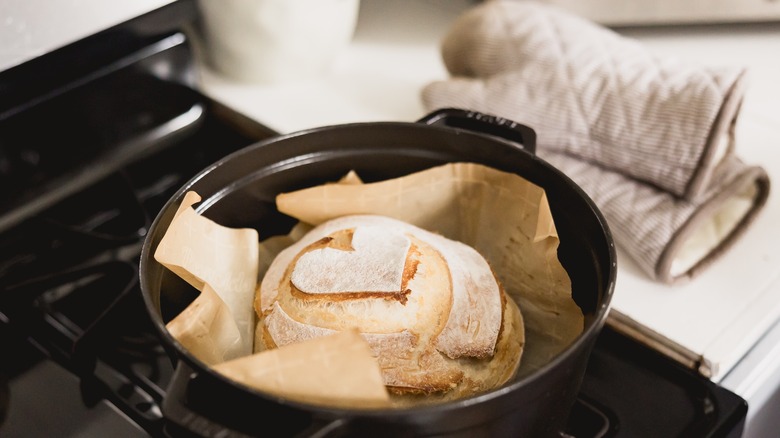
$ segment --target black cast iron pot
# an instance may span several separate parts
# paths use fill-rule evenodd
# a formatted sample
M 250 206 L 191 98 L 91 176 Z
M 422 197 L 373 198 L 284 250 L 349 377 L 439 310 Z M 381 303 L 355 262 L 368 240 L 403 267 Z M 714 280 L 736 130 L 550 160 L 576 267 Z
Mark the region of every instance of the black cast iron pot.
M 529 128 L 507 120 L 461 110 L 449 109 L 432 113 L 417 123 L 379 122 L 338 125 L 307 130 L 262 141 L 230 155 L 202 171 L 176 192 L 155 219 L 144 243 L 140 263 L 140 280 L 145 303 L 167 352 L 177 367 L 162 407 L 171 429 L 203 436 L 382 436 L 543 437 L 560 435 L 578 393 L 592 347 L 606 319 L 616 278 L 616 258 L 612 239 L 605 220 L 588 196 L 564 174 L 534 155 L 535 133 Z M 228 227 L 256 227 L 263 237 L 288 232 L 294 221 L 275 210 L 276 194 L 336 180 L 353 168 L 367 182 L 397 177 L 450 162 L 476 162 L 520 175 L 545 189 L 560 238 L 559 258 L 571 278 L 574 298 L 585 314 L 585 331 L 549 364 L 529 375 L 509 382 L 503 387 L 481 395 L 439 405 L 404 409 L 370 410 L 335 409 L 296 402 L 256 391 L 234 382 L 214 372 L 184 349 L 165 329 L 165 324 L 195 298 L 197 292 L 153 259 L 154 252 L 187 190 L 196 190 L 204 200 L 196 207 L 199 213 Z

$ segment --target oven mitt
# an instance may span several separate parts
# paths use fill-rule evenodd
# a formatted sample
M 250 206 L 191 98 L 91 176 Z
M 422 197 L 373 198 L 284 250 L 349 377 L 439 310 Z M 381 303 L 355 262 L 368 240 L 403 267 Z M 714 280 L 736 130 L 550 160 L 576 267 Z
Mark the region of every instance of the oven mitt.
M 550 8 L 530 3 L 493 0 L 466 12 L 443 41 L 442 52 L 453 78 L 428 84 L 422 91 L 423 104 L 429 112 L 447 106 L 475 110 L 527 124 L 537 131 L 537 154 L 571 177 L 595 202 L 607 220 L 617 243 L 651 279 L 669 284 L 693 278 L 733 244 L 766 202 L 770 185 L 768 176 L 762 168 L 745 164 L 735 156 L 731 140 L 743 89 L 741 69 L 730 74 L 671 68 L 677 64 L 654 60 L 638 46 L 593 25 Z M 577 58 L 567 56 L 562 40 L 569 30 L 551 31 L 557 19 L 566 20 L 568 28 L 581 26 L 583 36 L 595 49 L 582 44 Z M 619 46 L 613 50 L 634 50 L 638 83 L 618 74 L 629 67 L 604 66 L 605 59 L 618 64 L 621 56 L 597 52 L 608 43 Z M 472 35 L 496 34 L 512 31 L 507 42 L 479 40 Z M 707 132 L 714 130 L 723 131 L 719 141 L 727 145 L 716 152 Z M 644 79 L 642 68 L 659 74 Z M 551 53 L 550 41 L 558 41 L 558 50 Z M 525 50 L 512 53 L 510 42 Z M 529 42 L 514 43 L 522 33 Z M 454 51 L 453 43 L 463 41 L 460 51 Z M 694 137 L 702 139 L 701 144 L 685 141 Z M 716 122 L 728 111 L 728 122 Z M 705 118 L 707 111 L 722 114 Z M 725 92 L 717 97 L 716 84 Z M 579 41 L 566 43 L 579 48 Z M 585 116 L 582 107 L 591 109 Z M 598 41 L 590 35 L 602 35 Z M 648 124 L 656 131 L 646 130 Z
M 540 156 L 567 175 L 588 194 L 604 215 L 617 244 L 651 279 L 666 284 L 679 283 L 691 279 L 704 270 L 737 240 L 766 202 L 769 190 L 769 178 L 763 168 L 747 165 L 733 155 L 727 156 L 713 173 L 710 184 L 704 192 L 694 200 L 688 201 L 626 176 L 563 153 L 538 151 Z
M 529 1 L 492 0 L 472 8 L 456 19 L 442 42 L 442 59 L 451 75 L 458 77 L 492 78 L 485 82 L 463 82 L 458 85 L 432 86 L 433 95 L 452 94 L 469 107 L 498 114 L 533 127 L 546 143 L 539 146 L 571 154 L 654 185 L 675 195 L 691 199 L 701 194 L 719 161 L 732 148 L 733 130 L 745 89 L 744 69 L 738 68 L 705 68 L 674 59 L 654 56 L 637 41 L 553 6 Z

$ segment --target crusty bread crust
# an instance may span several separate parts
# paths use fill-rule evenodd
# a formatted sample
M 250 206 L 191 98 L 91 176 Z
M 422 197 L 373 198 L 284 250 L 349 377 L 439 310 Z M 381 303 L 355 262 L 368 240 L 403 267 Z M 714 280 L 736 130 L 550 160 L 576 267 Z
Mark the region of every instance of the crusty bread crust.
M 521 314 L 515 303 L 507 297 L 489 265 L 477 251 L 464 244 L 390 218 L 371 215 L 355 215 L 335 219 L 316 227 L 295 244 L 281 252 L 273 262 L 258 288 L 255 305 L 259 317 L 256 345 L 258 350 L 290 344 L 356 327 L 368 342 L 378 359 L 388 389 L 399 398 L 399 404 L 422 401 L 418 395 L 432 396 L 430 400 L 451 400 L 501 385 L 515 374 L 523 350 L 524 334 Z

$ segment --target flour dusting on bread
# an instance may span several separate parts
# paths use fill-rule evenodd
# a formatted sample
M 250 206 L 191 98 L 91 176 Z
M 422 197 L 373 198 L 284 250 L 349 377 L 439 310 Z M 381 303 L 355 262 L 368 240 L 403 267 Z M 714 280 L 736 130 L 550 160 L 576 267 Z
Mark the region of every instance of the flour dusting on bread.
M 401 292 L 401 284 L 406 259 L 411 243 L 409 239 L 398 230 L 388 230 L 375 226 L 357 227 L 351 234 L 351 246 L 344 248 L 326 246 L 309 251 L 296 260 L 291 276 L 292 284 L 300 291 L 311 294 L 360 292 L 397 293 Z M 334 238 L 325 238 L 329 244 Z

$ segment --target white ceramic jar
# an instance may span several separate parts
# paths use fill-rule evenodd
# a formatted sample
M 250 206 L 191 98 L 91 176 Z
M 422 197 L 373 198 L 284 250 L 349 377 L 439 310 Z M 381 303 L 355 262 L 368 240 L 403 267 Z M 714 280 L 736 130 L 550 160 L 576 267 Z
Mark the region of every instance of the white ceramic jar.
M 204 54 L 210 66 L 221 74 L 240 81 L 263 83 L 306 79 L 326 74 L 339 54 L 350 42 L 354 34 L 359 8 L 359 0 L 199 0 L 203 48 Z

